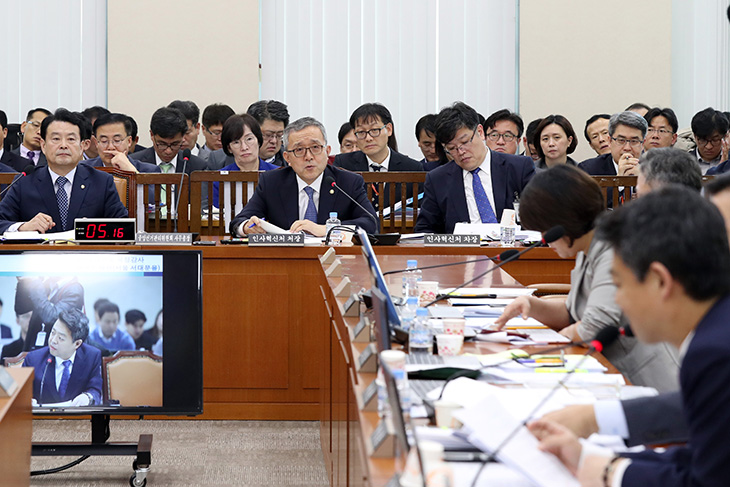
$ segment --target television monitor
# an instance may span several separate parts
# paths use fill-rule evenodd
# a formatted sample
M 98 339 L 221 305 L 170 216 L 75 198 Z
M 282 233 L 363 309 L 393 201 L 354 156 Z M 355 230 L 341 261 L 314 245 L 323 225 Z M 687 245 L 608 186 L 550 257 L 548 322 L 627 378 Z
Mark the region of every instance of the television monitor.
M 373 312 L 373 316 L 375 321 L 375 331 L 377 351 L 380 352 L 391 349 L 391 331 L 388 320 L 387 301 L 385 294 L 376 287 L 372 287 L 371 291 Z
M 14 317 L 18 327 L 27 329 L 25 340 L 18 342 L 27 353 L 22 360 L 22 366 L 34 366 L 33 414 L 71 415 L 76 414 L 193 415 L 202 413 L 202 253 L 197 251 L 145 250 L 34 250 L 0 251 L 0 298 L 5 306 L 4 323 Z M 133 365 L 124 372 L 120 361 L 104 375 L 102 364 L 104 357 L 117 357 L 130 354 L 133 359 L 145 360 L 145 366 Z M 137 318 L 138 332 L 125 324 L 129 310 L 132 319 Z M 140 329 L 144 332 L 134 339 Z
M 401 323 L 392 298 L 387 286 L 381 269 L 379 263 L 368 238 L 366 232 L 358 227 L 357 234 L 362 244 L 362 252 L 367 260 L 370 269 L 373 282 L 373 286 L 380 290 L 385 297 L 387 308 L 387 316 L 390 324 L 394 327 L 400 327 Z

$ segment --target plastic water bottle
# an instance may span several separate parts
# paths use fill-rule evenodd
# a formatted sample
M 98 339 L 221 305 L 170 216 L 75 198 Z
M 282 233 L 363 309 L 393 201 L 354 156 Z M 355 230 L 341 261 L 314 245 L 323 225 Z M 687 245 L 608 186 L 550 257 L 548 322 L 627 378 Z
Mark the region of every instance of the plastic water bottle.
M 403 297 L 407 298 L 410 296 L 418 296 L 417 288 L 418 286 L 418 282 L 422 280 L 422 271 L 418 267 L 417 260 L 408 260 L 406 266 L 406 270 L 403 274 L 402 283 L 402 289 Z
M 409 331 L 416 317 L 416 313 L 418 308 L 418 298 L 415 296 L 408 296 L 406 303 L 401 309 L 401 326 L 404 330 Z
M 418 308 L 416 312 L 416 317 L 409 331 L 409 353 L 425 353 L 432 354 L 433 350 L 433 336 L 432 331 L 428 324 L 429 318 L 429 311 L 425 308 Z
M 341 242 L 341 236 L 339 230 L 333 230 L 330 234 L 330 230 L 336 227 L 341 225 L 341 221 L 338 218 L 338 212 L 330 212 L 329 218 L 326 222 L 326 233 L 329 237 L 329 245 L 339 245 Z

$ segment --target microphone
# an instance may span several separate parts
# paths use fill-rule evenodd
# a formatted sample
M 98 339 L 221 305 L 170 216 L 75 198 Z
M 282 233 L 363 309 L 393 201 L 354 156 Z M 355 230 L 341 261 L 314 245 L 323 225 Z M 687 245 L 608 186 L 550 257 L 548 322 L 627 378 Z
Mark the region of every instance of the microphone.
M 32 164 L 28 164 L 23 170 L 18 177 L 13 180 L 7 187 L 0 192 L 0 198 L 19 180 L 26 176 L 31 174 L 35 171 L 36 167 Z
M 191 155 L 191 150 L 186 148 L 182 151 L 183 169 L 181 173 L 181 178 L 179 187 L 182 192 L 182 187 L 186 171 L 186 167 Z M 178 193 L 176 200 L 175 206 L 174 223 L 174 233 L 178 233 L 178 212 L 180 197 Z
M 46 361 L 46 365 L 43 372 L 40 387 L 39 400 L 37 401 L 39 406 L 42 406 L 42 402 L 44 386 L 45 378 L 48 367 L 51 364 L 53 360 L 49 357 Z
M 522 255 L 538 246 L 551 243 L 560 238 L 564 235 L 565 230 L 562 226 L 558 225 L 545 232 L 541 240 L 533 244 L 503 260 L 497 265 L 480 274 L 472 279 L 463 283 L 449 292 L 443 295 L 437 296 L 437 298 L 423 306 L 428 307 L 440 301 L 449 297 L 452 297 L 454 292 L 466 286 L 492 272 L 500 268 L 508 263 L 518 259 Z
M 619 328 L 619 332 L 621 336 L 628 337 L 633 337 L 635 336 L 632 329 L 629 324 Z
M 324 181 L 324 185 L 328 185 L 331 187 L 330 194 L 334 194 L 334 189 L 336 189 L 344 195 L 349 199 L 357 206 L 365 212 L 368 216 L 372 218 L 375 223 L 377 232 L 379 227 L 379 223 L 378 219 L 363 206 L 337 185 L 335 179 L 331 176 L 327 176 Z M 329 239 L 329 235 L 328 233 L 325 244 Z
M 418 270 L 425 270 L 444 267 L 487 261 L 500 262 L 509 259 L 519 252 L 515 249 L 509 249 L 494 257 L 479 258 L 474 260 L 443 264 L 421 267 L 417 267 Z M 382 274 L 387 275 L 402 273 L 413 269 L 401 269 L 385 272 Z

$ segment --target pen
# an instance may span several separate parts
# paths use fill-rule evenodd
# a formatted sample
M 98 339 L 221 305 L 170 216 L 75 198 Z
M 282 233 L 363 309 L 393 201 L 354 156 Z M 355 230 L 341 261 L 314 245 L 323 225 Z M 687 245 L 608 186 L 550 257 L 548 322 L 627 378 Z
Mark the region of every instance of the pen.
M 251 224 L 248 228 L 249 228 L 249 229 L 254 227 L 255 225 L 256 227 L 256 223 Z M 265 221 L 265 218 L 261 218 L 260 221 Z

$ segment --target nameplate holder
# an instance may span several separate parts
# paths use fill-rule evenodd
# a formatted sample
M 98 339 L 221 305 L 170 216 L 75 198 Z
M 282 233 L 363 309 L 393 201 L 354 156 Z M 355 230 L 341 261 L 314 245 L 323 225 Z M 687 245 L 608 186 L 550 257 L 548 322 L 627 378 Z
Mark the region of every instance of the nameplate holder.
M 377 411 L 377 402 L 378 389 L 375 379 L 365 388 L 360 397 L 360 401 L 359 408 L 362 411 L 373 412 Z
M 454 234 L 426 234 L 424 237 L 424 246 L 463 246 L 467 247 L 469 246 L 480 247 L 480 235 Z
M 323 255 L 319 257 L 321 264 L 325 265 L 329 265 L 333 263 L 335 260 L 337 256 L 334 247 L 330 247 Z
M 14 379 L 4 367 L 0 367 L 0 397 L 8 397 L 15 393 L 18 387 L 17 383 Z
M 333 290 L 336 297 L 344 297 L 352 295 L 351 287 L 352 287 L 349 277 L 345 276 L 337 286 Z
M 357 371 L 360 373 L 377 373 L 377 355 L 374 343 L 370 343 L 360 354 L 357 361 L 358 366 Z
M 248 242 L 249 246 L 285 246 L 289 247 L 294 246 L 304 246 L 304 235 L 301 233 L 296 233 L 274 234 L 267 233 L 265 234 L 248 234 Z
M 381 420 L 378 425 L 370 436 L 370 443 L 368 446 L 368 453 L 370 457 L 377 458 L 391 458 L 395 456 L 395 440 L 392 428 L 388 427 L 387 421 Z
M 343 307 L 343 316 L 348 317 L 360 317 L 360 302 L 358 294 L 352 294 L 344 304 Z
M 149 233 L 137 232 L 135 239 L 135 245 L 192 245 L 193 238 L 191 233 Z
M 351 341 L 357 343 L 365 343 L 370 342 L 370 319 L 363 315 L 358 323 L 352 331 L 352 336 Z
M 340 260 L 341 259 L 337 259 L 326 269 L 325 274 L 327 278 L 338 277 L 342 277 L 343 273 L 342 268 L 342 264 Z

